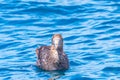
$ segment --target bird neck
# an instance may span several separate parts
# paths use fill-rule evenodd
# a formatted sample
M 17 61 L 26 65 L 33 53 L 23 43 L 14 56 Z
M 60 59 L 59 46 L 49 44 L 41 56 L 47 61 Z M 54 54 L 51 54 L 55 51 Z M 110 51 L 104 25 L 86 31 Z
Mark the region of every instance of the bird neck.
M 60 47 L 56 48 L 53 44 L 51 47 L 51 50 L 57 51 L 59 53 L 57 54 L 62 53 L 63 53 L 63 47 Z

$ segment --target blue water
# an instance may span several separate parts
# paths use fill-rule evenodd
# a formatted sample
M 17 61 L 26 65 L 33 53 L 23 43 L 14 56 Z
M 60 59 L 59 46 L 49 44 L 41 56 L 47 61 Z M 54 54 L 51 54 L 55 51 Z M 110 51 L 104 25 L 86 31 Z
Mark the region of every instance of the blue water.
M 57 78 L 57 80 L 120 80 L 120 1 L 118 0 L 62 0 L 1 0 L 0 3 L 0 80 L 45 80 L 50 79 Z M 54 33 L 59 33 L 63 35 L 64 41 L 64 52 L 68 55 L 70 63 L 70 68 L 66 71 L 55 71 L 49 72 L 40 70 L 36 65 L 36 59 L 35 50 L 39 44 L 40 46 L 45 45 L 51 45 L 51 38 Z

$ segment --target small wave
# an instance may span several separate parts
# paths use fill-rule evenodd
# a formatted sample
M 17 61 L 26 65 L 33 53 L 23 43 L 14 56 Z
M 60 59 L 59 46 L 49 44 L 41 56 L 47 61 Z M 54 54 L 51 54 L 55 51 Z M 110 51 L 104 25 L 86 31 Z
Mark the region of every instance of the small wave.
M 66 0 L 63 1 L 59 0 L 37 0 L 39 1 L 31 0 L 19 0 L 15 1 L 11 0 L 1 1 L 0 15 L 1 15 L 0 20 L 0 43 L 0 68 L 2 77 L 0 77 L 0 80 L 7 80 L 9 79 L 14 80 L 21 79 L 21 80 L 25 79 L 25 80 L 29 79 L 36 80 L 41 79 L 45 80 L 52 77 L 57 72 L 49 72 L 43 71 L 36 67 L 35 62 L 36 64 L 36 58 L 35 49 L 39 43 L 39 46 L 46 45 L 51 45 L 51 39 L 52 35 L 58 33 L 62 34 L 64 41 L 64 51 L 68 56 L 70 63 L 70 68 L 63 73 L 65 74 L 61 76 L 57 79 L 75 80 L 73 79 L 84 80 L 93 80 L 100 79 L 104 80 L 113 79 L 119 80 L 119 66 L 120 38 L 119 40 L 120 34 L 120 26 L 119 28 L 120 22 L 120 14 L 119 16 L 120 9 L 119 5 L 120 1 L 112 0 L 111 1 L 107 0 L 99 0 L 101 1 L 93 0 L 83 0 L 85 1 L 73 0 L 68 1 Z M 58 72 L 60 76 L 62 74 Z

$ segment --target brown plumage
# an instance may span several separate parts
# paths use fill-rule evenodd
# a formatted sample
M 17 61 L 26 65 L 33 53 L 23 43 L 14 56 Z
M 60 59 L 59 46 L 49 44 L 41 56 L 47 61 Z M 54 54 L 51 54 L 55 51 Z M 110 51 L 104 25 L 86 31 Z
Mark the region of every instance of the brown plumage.
M 63 39 L 61 35 L 59 34 L 55 34 L 54 36 L 53 34 L 52 41 L 52 45 L 50 46 L 41 46 L 41 47 L 36 49 L 37 59 L 37 66 L 44 70 L 65 70 L 69 68 L 69 62 L 66 54 L 64 53 L 63 48 Z

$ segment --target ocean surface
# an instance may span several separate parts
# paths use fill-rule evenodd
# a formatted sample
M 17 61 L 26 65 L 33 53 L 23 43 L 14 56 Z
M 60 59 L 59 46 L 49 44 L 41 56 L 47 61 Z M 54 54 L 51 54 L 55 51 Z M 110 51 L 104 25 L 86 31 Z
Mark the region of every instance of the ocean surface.
M 0 0 L 0 80 L 55 80 L 53 79 L 60 80 L 120 80 L 120 0 Z M 47 45 L 51 45 L 51 39 L 52 35 L 57 33 L 63 34 L 64 42 L 64 51 L 68 56 L 70 64 L 70 68 L 66 71 L 44 71 L 40 69 L 36 66 L 36 62 L 37 58 L 36 57 L 35 50 L 38 46 Z

